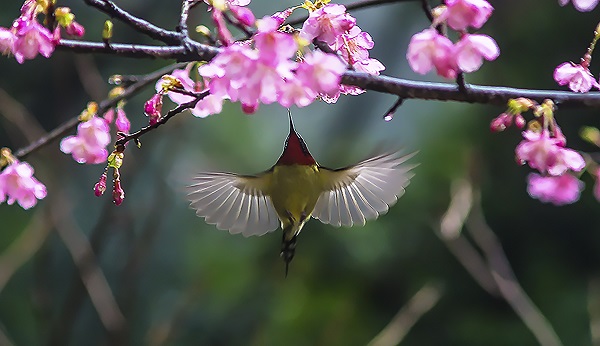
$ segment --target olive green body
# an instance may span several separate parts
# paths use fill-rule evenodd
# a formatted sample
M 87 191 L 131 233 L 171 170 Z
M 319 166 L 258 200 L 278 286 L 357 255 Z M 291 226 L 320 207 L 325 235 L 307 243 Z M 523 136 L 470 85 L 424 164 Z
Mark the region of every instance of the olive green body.
M 310 217 L 314 209 L 316 203 L 323 189 L 323 183 L 319 173 L 319 167 L 316 165 L 294 165 L 278 165 L 274 167 L 270 179 L 269 194 L 276 211 L 281 221 L 284 232 L 284 239 L 289 240 L 300 232 L 304 224 Z

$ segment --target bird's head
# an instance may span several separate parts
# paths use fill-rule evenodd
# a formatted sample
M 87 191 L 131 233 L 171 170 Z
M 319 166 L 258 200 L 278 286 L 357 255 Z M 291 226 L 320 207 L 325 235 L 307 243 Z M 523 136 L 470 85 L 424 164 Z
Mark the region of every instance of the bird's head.
M 289 119 L 289 133 L 285 143 L 283 152 L 277 162 L 277 165 L 291 165 L 295 164 L 302 165 L 314 165 L 316 162 L 310 153 L 303 139 L 295 130 L 290 112 L 288 113 Z

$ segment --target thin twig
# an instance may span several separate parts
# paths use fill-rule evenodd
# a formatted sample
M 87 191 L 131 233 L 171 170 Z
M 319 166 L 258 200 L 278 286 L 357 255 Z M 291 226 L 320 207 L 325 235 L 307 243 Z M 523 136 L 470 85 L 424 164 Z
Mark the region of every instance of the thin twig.
M 568 108 L 600 108 L 600 92 L 592 92 L 584 94 L 565 91 L 524 89 L 494 86 L 468 85 L 468 93 L 461 92 L 456 85 L 444 83 L 422 82 L 391 77 L 382 75 L 376 76 L 361 72 L 346 71 L 342 78 L 342 84 L 356 86 L 368 90 L 397 95 L 407 99 L 416 99 L 450 101 L 499 105 L 504 107 L 511 98 L 525 97 L 541 103 L 546 99 L 552 99 L 559 107 Z
M 596 346 L 600 346 L 600 282 L 597 277 L 589 281 L 588 287 L 587 302 L 587 307 L 589 318 L 590 330 L 592 345 Z
M 179 24 L 177 28 L 177 30 L 181 35 L 184 38 L 189 38 L 189 34 L 187 22 L 189 15 L 189 11 L 191 7 L 193 1 L 191 0 L 182 0 L 182 5 Z
M 19 129 L 19 130 L 28 141 L 33 141 L 42 136 L 46 133 L 40 124 L 36 121 L 34 116 L 30 114 L 26 107 L 15 99 L 3 89 L 0 88 L 0 112 L 4 117 L 7 120 Z
M 46 209 L 39 209 L 32 217 L 29 223 L 16 240 L 14 240 L 8 248 L 4 250 L 0 256 L 0 293 L 17 270 L 31 259 L 44 243 L 50 233 L 51 228 L 51 224 L 48 220 L 48 214 Z
M 428 283 L 419 290 L 399 311 L 388 324 L 368 345 L 371 346 L 394 346 L 399 344 L 414 325 L 421 317 L 435 306 L 441 297 L 441 289 L 434 284 Z
M 167 112 L 157 123 L 144 127 L 137 131 L 133 133 L 129 134 L 123 134 L 121 138 L 115 142 L 115 146 L 118 147 L 123 146 L 131 140 L 137 141 L 140 137 L 146 133 L 151 131 L 168 122 L 172 117 L 184 111 L 195 107 L 197 103 L 205 97 L 209 95 L 209 90 L 207 90 L 198 94 L 197 94 L 195 99 L 186 103 L 183 103 L 172 109 Z
M 442 240 L 449 250 L 479 285 L 489 294 L 496 297 L 500 296 L 499 290 L 488 268 L 486 261 L 477 250 L 464 236 L 462 232 L 465 222 L 471 210 L 473 203 L 471 186 L 466 180 L 457 181 L 452 184 L 452 198 L 446 213 L 442 216 L 439 227 L 436 230 L 436 234 Z
M 433 22 L 434 20 L 433 13 L 432 15 L 431 7 L 429 4 L 428 0 L 421 0 L 421 6 L 423 11 L 430 22 Z
M 3 325 L 0 325 L 0 345 L 7 346 L 13 346 L 15 345 L 8 337 L 4 331 L 5 329 Z
M 176 68 L 184 66 L 184 64 L 175 64 L 156 71 L 142 77 L 139 81 L 125 89 L 125 91 L 120 95 L 111 99 L 106 99 L 99 104 L 99 113 L 103 113 L 111 107 L 113 107 L 122 99 L 128 98 L 137 93 L 160 77 Z M 71 131 L 78 125 L 79 121 L 78 116 L 76 116 L 57 127 L 45 136 L 41 137 L 29 145 L 14 152 L 14 156 L 21 160 L 34 151 Z
M 479 247 L 485 255 L 491 273 L 503 297 L 509 304 L 535 337 L 540 345 L 545 346 L 559 346 L 563 345 L 549 322 L 534 304 L 524 291 L 522 287 L 517 280 L 512 269 L 500 242 L 493 231 L 486 222 L 483 213 L 479 200 L 479 194 L 476 194 L 477 197 L 471 214 L 466 223 L 467 229 Z
M 117 19 L 133 28 L 135 30 L 152 38 L 163 42 L 167 44 L 174 45 L 178 44 L 180 41 L 181 34 L 175 31 L 166 30 L 138 17 L 134 16 L 128 12 L 122 9 L 111 1 L 105 0 L 83 0 L 88 5 L 94 7 L 112 17 Z
M 79 271 L 81 279 L 89 295 L 91 301 L 102 323 L 109 335 L 118 335 L 125 327 L 126 321 L 116 302 L 106 278 L 98 264 L 97 259 L 88 240 L 79 227 L 73 220 L 70 209 L 68 205 L 67 198 L 57 193 L 56 202 L 51 204 L 53 221 L 56 227 L 58 234 L 70 253 L 75 264 Z

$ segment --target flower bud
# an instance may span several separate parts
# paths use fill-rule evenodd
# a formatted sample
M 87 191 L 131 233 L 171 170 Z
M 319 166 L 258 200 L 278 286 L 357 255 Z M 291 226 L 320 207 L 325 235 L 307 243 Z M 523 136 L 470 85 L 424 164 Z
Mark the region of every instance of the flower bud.
M 242 24 L 248 26 L 253 26 L 256 20 L 254 15 L 251 10 L 245 7 L 237 6 L 230 5 L 230 10 L 234 17 Z
M 117 177 L 113 182 L 113 201 L 117 206 L 121 205 L 125 197 L 125 194 L 123 188 L 122 190 L 120 179 Z
M 106 189 L 106 185 L 107 175 L 106 170 L 101 176 L 99 180 L 95 185 L 94 188 L 94 192 L 95 196 L 99 197 L 104 194 L 104 193 Z
M 521 114 L 517 114 L 516 116 L 515 114 L 515 126 L 520 129 L 524 128 L 526 122 L 524 118 Z

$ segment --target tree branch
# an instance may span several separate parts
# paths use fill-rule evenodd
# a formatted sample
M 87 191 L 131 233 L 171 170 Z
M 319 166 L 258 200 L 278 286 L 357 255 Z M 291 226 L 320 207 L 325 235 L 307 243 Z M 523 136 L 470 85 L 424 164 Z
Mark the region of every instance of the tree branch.
M 121 138 L 116 141 L 115 146 L 116 147 L 124 146 L 128 142 L 132 140 L 136 141 L 143 135 L 155 129 L 169 121 L 172 117 L 184 111 L 195 107 L 198 102 L 211 93 L 207 90 L 195 95 L 195 99 L 186 103 L 183 103 L 174 108 L 170 110 L 156 123 L 145 127 L 133 133 L 129 134 L 125 134 L 121 133 Z
M 157 46 L 130 44 L 114 43 L 107 45 L 102 42 L 98 42 L 67 40 L 62 39 L 57 46 L 57 49 L 67 50 L 76 53 L 81 53 L 110 54 L 124 57 L 139 58 L 150 58 L 173 59 L 184 62 L 197 61 L 209 61 L 221 51 L 217 48 L 202 44 L 189 39 L 184 39 L 184 45 L 180 44 L 172 46 Z
M 558 107 L 579 108 L 600 108 L 600 92 L 592 92 L 584 94 L 565 91 L 547 90 L 537 90 L 513 88 L 497 86 L 484 86 L 465 84 L 466 92 L 461 92 L 458 86 L 453 84 L 415 81 L 381 75 L 375 76 L 362 72 L 346 71 L 342 78 L 342 84 L 357 86 L 364 89 L 397 95 L 406 99 L 418 99 L 448 101 L 489 104 L 505 106 L 509 99 L 521 97 L 526 97 L 541 103 L 546 99 L 552 99 Z
M 113 18 L 117 19 L 139 32 L 144 34 L 152 38 L 163 42 L 167 44 L 174 45 L 181 42 L 181 33 L 174 31 L 166 30 L 138 17 L 132 15 L 119 7 L 111 1 L 107 0 L 84 0 L 86 4 L 97 9 Z
M 137 93 L 149 84 L 155 81 L 156 79 L 178 67 L 182 67 L 185 64 L 176 64 L 161 69 L 140 78 L 139 81 L 130 86 L 120 95 L 111 99 L 106 99 L 99 104 L 98 113 L 103 113 L 110 108 L 115 106 L 121 99 L 127 98 Z M 80 123 L 77 115 L 57 127 L 46 135 L 27 146 L 18 150 L 14 154 L 15 157 L 21 160 L 34 151 L 37 150 L 55 139 L 63 136 L 74 128 Z

